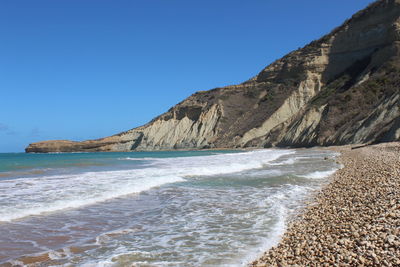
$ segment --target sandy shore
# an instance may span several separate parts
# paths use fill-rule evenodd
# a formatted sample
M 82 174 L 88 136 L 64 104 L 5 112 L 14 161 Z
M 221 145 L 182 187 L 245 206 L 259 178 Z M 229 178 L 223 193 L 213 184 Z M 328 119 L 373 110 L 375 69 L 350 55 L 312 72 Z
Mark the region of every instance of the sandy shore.
M 400 142 L 375 145 L 351 150 L 349 146 L 332 148 L 342 153 L 340 161 L 346 166 L 334 174 L 331 182 L 327 185 L 316 195 L 314 204 L 308 206 L 300 216 L 289 224 L 288 229 L 277 246 L 269 250 L 259 259 L 251 264 L 251 266 L 389 266 L 400 266 Z

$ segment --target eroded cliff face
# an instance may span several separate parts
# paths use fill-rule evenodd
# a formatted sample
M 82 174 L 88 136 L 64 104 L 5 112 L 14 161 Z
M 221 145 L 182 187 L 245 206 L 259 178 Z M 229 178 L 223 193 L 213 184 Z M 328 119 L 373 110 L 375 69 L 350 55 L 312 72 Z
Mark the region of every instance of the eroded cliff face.
M 241 84 L 196 93 L 145 125 L 110 137 L 82 142 L 62 141 L 47 141 L 31 144 L 27 147 L 26 152 L 116 151 L 182 149 L 261 147 L 332 145 L 400 140 L 400 0 L 380 0 L 354 15 L 351 19 L 322 38 L 274 62 L 253 78 Z

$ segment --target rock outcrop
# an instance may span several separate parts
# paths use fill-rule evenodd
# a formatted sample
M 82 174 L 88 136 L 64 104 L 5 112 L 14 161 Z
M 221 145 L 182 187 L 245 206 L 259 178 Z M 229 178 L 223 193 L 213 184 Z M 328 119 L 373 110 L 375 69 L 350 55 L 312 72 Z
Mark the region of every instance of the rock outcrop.
M 400 140 L 400 0 L 380 0 L 359 12 L 329 34 L 291 53 L 269 65 L 256 76 L 242 84 L 198 92 L 178 104 L 146 125 L 105 138 L 80 142 L 64 141 L 47 141 L 30 144 L 25 152 L 115 151 L 221 148 L 287 146 L 300 147 L 305 146 L 349 144 Z

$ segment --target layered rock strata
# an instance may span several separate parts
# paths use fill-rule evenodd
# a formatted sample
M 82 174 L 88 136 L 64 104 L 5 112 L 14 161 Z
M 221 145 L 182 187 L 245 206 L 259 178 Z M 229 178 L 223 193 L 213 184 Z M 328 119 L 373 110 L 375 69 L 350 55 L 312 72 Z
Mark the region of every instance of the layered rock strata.
M 400 140 L 400 0 L 379 0 L 357 14 L 327 35 L 276 61 L 261 71 L 258 75 L 242 84 L 198 92 L 178 104 L 146 125 L 109 137 L 81 142 L 61 141 L 48 141 L 30 144 L 25 150 L 28 152 L 95 151 L 115 151 L 226 148 L 284 146 L 299 147 L 321 145 L 335 145 Z

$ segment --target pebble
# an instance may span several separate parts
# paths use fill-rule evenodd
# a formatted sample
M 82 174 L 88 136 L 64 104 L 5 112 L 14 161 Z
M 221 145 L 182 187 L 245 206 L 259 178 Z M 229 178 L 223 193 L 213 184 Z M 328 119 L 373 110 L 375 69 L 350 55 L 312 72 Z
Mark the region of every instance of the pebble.
M 349 146 L 330 148 L 341 153 L 340 160 L 345 167 L 335 173 L 330 182 L 318 194 L 315 198 L 315 202 L 309 204 L 302 214 L 288 226 L 288 230 L 278 245 L 267 252 L 249 266 L 400 266 L 400 142 L 394 142 L 364 147 L 359 149 L 351 150 Z

